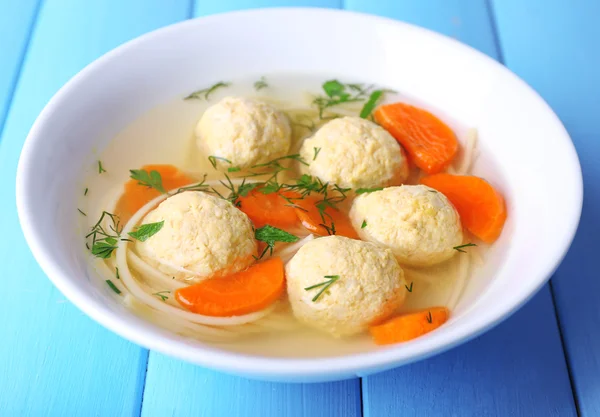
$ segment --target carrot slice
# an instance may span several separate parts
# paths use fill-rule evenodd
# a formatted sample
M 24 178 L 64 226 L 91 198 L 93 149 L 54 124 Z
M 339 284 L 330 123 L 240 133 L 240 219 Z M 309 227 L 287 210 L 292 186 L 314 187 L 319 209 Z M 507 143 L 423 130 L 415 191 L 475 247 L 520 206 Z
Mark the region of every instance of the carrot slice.
M 460 216 L 462 224 L 474 235 L 485 242 L 490 243 L 494 242 L 501 234 L 507 215 L 504 198 L 488 182 L 481 178 L 473 176 L 460 176 L 442 173 L 422 178 L 422 183 L 443 193 L 455 206 Z
M 257 264 L 245 270 L 226 277 L 208 279 L 197 284 L 178 289 L 175 293 L 176 300 L 185 308 L 195 313 L 215 317 L 226 317 L 242 315 L 262 310 L 277 300 L 283 294 L 285 283 L 283 262 L 279 257 L 274 257 Z
M 403 103 L 395 103 L 379 106 L 374 113 L 375 120 L 383 127 L 405 148 L 411 159 L 419 168 L 429 174 L 439 173 L 449 166 L 458 151 L 458 143 L 454 132 L 442 121 L 428 111 Z
M 311 197 L 307 197 L 301 200 L 293 201 L 297 207 L 295 209 L 297 217 L 306 229 L 315 234 L 322 236 L 333 234 L 333 228 L 335 228 L 335 234 L 355 239 L 359 238 L 348 217 L 345 213 L 332 207 L 327 207 L 324 211 L 324 220 L 316 204 L 321 200 Z
M 445 307 L 434 307 L 432 308 L 409 314 L 402 315 L 391 319 L 381 324 L 370 327 L 369 330 L 376 344 L 381 345 L 392 344 L 411 340 L 421 336 L 439 327 L 446 322 L 449 316 L 449 310 Z
M 161 194 L 158 190 L 139 184 L 135 179 L 130 179 L 125 184 L 125 192 L 123 196 L 123 201 L 125 209 L 131 214 L 136 212 L 147 203 Z M 168 191 L 196 182 L 180 171 L 174 165 L 164 165 L 144 165 L 141 169 L 148 172 L 157 171 L 161 176 L 163 188 Z
M 290 202 L 285 199 L 286 198 L 295 202 L 294 199 L 301 198 L 300 194 L 289 191 L 281 191 L 276 193 L 264 194 L 257 189 L 253 189 L 246 197 L 239 197 L 238 201 L 241 205 L 240 210 L 247 215 L 257 228 L 268 224 L 273 226 L 282 228 L 291 227 L 297 225 L 298 221 L 295 211 Z

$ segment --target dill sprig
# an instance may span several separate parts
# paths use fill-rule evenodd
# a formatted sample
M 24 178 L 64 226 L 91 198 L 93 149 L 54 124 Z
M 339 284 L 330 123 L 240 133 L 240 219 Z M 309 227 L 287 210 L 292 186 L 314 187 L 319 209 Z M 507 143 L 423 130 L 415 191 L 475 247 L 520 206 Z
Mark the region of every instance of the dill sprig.
M 327 280 L 320 283 L 304 288 L 305 291 L 307 291 L 318 288 L 322 288 L 312 299 L 313 302 L 316 302 L 323 293 L 328 290 L 331 285 L 341 278 L 339 275 L 327 275 L 323 277 Z
M 413 283 L 415 282 L 411 282 L 410 285 L 411 286 L 407 286 L 405 283 L 405 289 L 406 287 L 407 291 L 412 293 L 413 289 Z
M 98 165 L 98 170 L 99 174 L 103 174 L 101 173 L 107 172 L 103 167 L 102 162 L 99 160 L 97 161 Z
M 118 216 L 109 212 L 103 211 L 97 223 L 92 227 L 90 232 L 85 237 L 87 239 L 91 238 L 91 251 L 93 255 L 105 259 L 109 258 L 118 246 L 118 242 L 121 238 L 122 227 Z M 104 219 L 108 219 L 109 223 L 107 228 L 103 226 Z
M 108 285 L 117 295 L 121 294 L 121 292 L 115 285 L 111 280 L 107 280 L 105 281 Z
M 467 253 L 463 248 L 469 247 L 473 247 L 477 246 L 476 244 L 472 243 L 469 243 L 465 244 L 453 247 L 453 249 L 458 251 L 459 252 L 463 253 Z
M 324 117 L 324 112 L 328 109 L 335 106 L 346 103 L 365 101 L 367 99 L 369 92 L 372 87 L 365 88 L 362 84 L 344 84 L 336 80 L 327 80 L 322 86 L 325 96 L 316 96 L 312 103 L 317 106 L 319 113 L 319 118 L 321 119 L 338 117 L 338 115 L 334 115 L 329 117 Z
M 162 291 L 151 294 L 154 295 L 160 298 L 163 302 L 167 300 L 169 297 L 166 295 L 164 294 L 169 294 L 172 292 L 170 291 L 164 290 L 166 291 Z
M 228 82 L 218 82 L 210 87 L 195 91 L 190 94 L 183 99 L 186 100 L 196 99 L 201 100 L 203 99 L 207 101 L 209 100 L 209 96 L 215 91 L 220 88 L 228 87 L 232 84 Z
M 428 315 L 426 317 L 427 322 L 431 324 L 432 322 L 432 316 L 430 311 L 428 311 Z
M 265 77 L 263 75 L 259 80 L 254 83 L 254 87 L 256 91 L 258 91 L 264 88 L 268 88 L 268 84 Z

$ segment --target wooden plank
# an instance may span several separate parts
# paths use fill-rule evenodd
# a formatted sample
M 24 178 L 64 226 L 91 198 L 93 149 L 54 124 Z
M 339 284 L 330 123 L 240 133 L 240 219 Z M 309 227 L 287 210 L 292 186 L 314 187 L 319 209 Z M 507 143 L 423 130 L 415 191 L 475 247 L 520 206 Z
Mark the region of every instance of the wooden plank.
M 5 297 L 0 305 L 0 332 L 3 336 L 0 347 L 0 414 L 8 416 L 94 416 L 137 416 L 139 412 L 147 357 L 146 351 L 114 335 L 92 321 L 75 308 L 53 287 L 33 260 L 21 234 L 14 204 L 9 201 L 15 193 L 15 173 L 21 146 L 35 118 L 56 90 L 86 64 L 108 50 L 142 33 L 187 17 L 189 6 L 187 0 L 164 2 L 157 0 L 91 0 L 84 2 L 76 0 L 46 0 L 42 6 L 7 118 L 0 147 L 0 185 L 6 197 L 0 208 L 0 228 L 7 238 L 0 240 L 0 259 Z
M 23 59 L 30 37 L 34 22 L 37 16 L 39 0 L 24 0 L 19 2 L 3 2 L 0 6 L 2 11 L 0 14 L 0 61 L 3 65 L 0 65 L 0 134 L 1 134 L 10 102 L 12 98 L 18 75 L 20 72 Z
M 314 417 L 339 415 L 346 417 L 361 416 L 361 409 L 358 379 L 334 383 L 320 384 L 292 384 L 260 382 L 214 372 L 151 352 L 148 368 L 142 413 L 142 417 L 186 416 L 226 417 L 245 416 L 276 417 L 299 416 Z
M 532 0 L 525 2 L 514 0 L 493 2 L 501 44 L 507 66 L 527 81 L 548 101 L 566 126 L 577 149 L 583 172 L 585 193 L 581 223 L 571 249 L 552 280 L 556 305 L 580 412 L 584 416 L 600 415 L 600 324 L 600 288 L 594 250 L 598 245 L 597 238 L 600 234 L 600 223 L 597 218 L 600 208 L 600 166 L 597 161 L 600 156 L 600 130 L 597 122 L 600 106 L 600 56 L 599 52 L 600 28 L 597 21 L 600 14 L 600 2 L 581 0 Z
M 402 416 L 442 415 L 461 416 L 517 416 L 560 416 L 576 415 L 573 399 L 550 294 L 547 285 L 538 296 L 508 321 L 484 336 L 438 357 L 375 376 L 363 378 L 363 392 L 364 416 L 388 416 L 397 410 L 402 410 Z M 418 24 L 454 37 L 495 58 L 499 57 L 492 22 L 484 0 L 423 0 L 370 2 L 366 0 L 348 0 L 347 7 L 354 10 L 376 13 Z
M 142 414 L 143 417 L 224 416 L 229 417 L 242 416 L 247 417 L 258 416 L 262 417 L 305 416 L 309 417 L 340 415 L 351 417 L 361 415 L 360 392 L 360 379 L 334 383 L 312 384 L 283 384 L 251 381 L 238 377 L 226 375 L 184 363 L 151 351 L 149 359 Z M 197 16 L 252 6 L 317 5 L 324 7 L 337 7 L 337 1 L 243 1 L 229 0 L 220 2 L 210 2 L 198 1 L 194 10 Z

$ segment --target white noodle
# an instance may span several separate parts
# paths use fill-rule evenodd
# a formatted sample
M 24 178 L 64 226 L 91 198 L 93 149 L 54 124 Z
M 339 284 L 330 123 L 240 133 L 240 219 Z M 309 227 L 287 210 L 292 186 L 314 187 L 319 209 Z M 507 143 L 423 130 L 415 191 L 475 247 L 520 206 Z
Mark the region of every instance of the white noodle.
M 295 243 L 290 245 L 279 251 L 274 252 L 273 256 L 277 256 L 281 258 L 284 264 L 285 264 L 297 253 L 299 249 L 307 243 L 311 241 L 315 238 L 313 234 L 311 234 Z
M 477 144 L 478 134 L 476 129 L 472 128 L 467 131 L 466 138 L 466 142 L 463 157 L 459 166 L 456 171 L 460 175 L 465 175 L 469 174 L 475 158 L 475 153 Z
M 456 274 L 454 286 L 453 290 L 450 296 L 446 305 L 452 311 L 454 310 L 463 291 L 466 285 L 468 279 L 470 266 L 470 254 L 460 253 L 455 256 L 459 256 L 458 274 Z

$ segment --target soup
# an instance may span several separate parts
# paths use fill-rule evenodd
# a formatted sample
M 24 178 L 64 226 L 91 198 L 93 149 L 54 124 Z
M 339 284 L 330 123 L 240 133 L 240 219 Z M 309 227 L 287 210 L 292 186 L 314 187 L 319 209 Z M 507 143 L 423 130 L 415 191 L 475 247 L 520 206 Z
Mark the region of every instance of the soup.
M 186 337 L 241 352 L 289 356 L 327 356 L 368 350 L 379 344 L 405 343 L 440 327 L 454 311 L 468 282 L 482 265 L 488 245 L 500 235 L 506 214 L 502 196 L 483 179 L 470 175 L 474 159 L 478 156 L 476 131 L 444 122 L 411 99 L 382 87 L 313 77 L 272 76 L 229 83 L 222 82 L 151 110 L 121 132 L 99 156 L 95 172 L 89 174 L 80 204 L 91 262 L 108 286 L 128 308 L 157 325 Z

